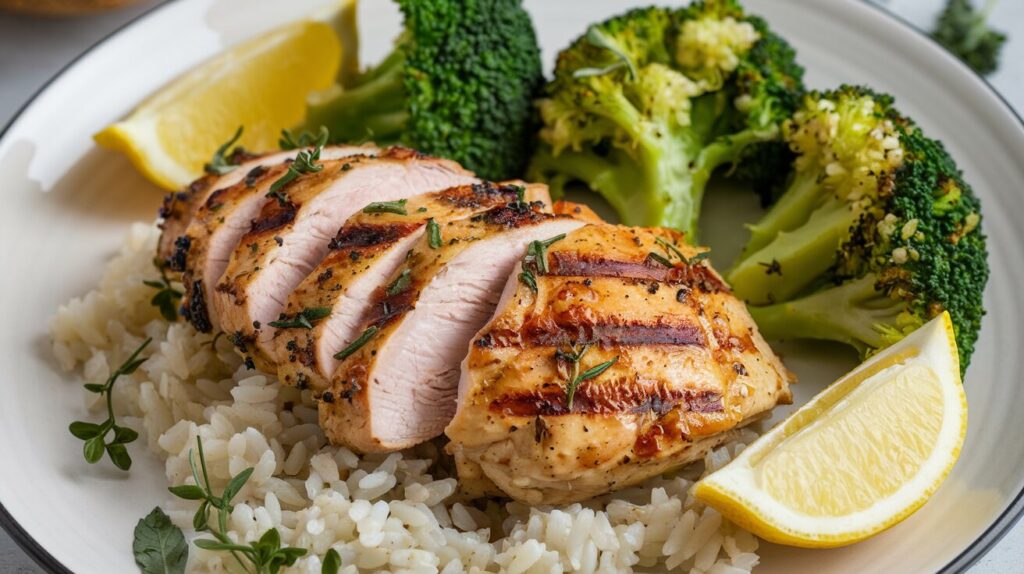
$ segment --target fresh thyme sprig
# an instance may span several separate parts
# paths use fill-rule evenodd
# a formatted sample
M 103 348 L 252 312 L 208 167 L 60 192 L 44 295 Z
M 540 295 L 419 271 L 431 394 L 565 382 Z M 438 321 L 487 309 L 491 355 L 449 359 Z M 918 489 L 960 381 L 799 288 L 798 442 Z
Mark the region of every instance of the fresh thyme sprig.
M 165 271 L 162 267 L 159 269 L 161 280 L 144 280 L 143 283 L 148 286 L 158 290 L 151 300 L 151 304 L 157 307 L 160 311 L 162 316 L 168 321 L 173 322 L 177 320 L 178 316 L 177 310 L 180 302 L 183 296 L 183 293 L 174 288 Z
M 197 450 L 202 476 L 197 467 L 193 450 L 189 450 L 189 461 L 194 483 L 169 487 L 169 491 L 177 497 L 187 500 L 201 501 L 193 520 L 193 526 L 197 532 L 208 532 L 214 537 L 195 540 L 194 545 L 205 550 L 230 552 L 244 571 L 253 574 L 277 574 L 283 566 L 290 566 L 307 553 L 306 549 L 281 546 L 280 534 L 275 527 L 265 532 L 258 541 L 251 544 L 241 544 L 234 541 L 228 536 L 228 520 L 233 509 L 232 501 L 245 485 L 254 471 L 252 466 L 231 478 L 220 496 L 214 494 L 210 484 L 201 438 L 197 436 Z M 210 510 L 216 510 L 216 529 L 210 523 Z
M 331 308 L 327 307 L 315 307 L 313 308 L 307 308 L 297 313 L 291 319 L 283 318 L 277 321 L 269 322 L 270 326 L 276 328 L 301 328 L 311 330 L 317 322 L 331 315 Z
M 537 292 L 536 276 L 547 274 L 549 270 L 547 260 L 547 249 L 553 244 L 565 238 L 566 234 L 561 234 L 543 241 L 537 240 L 533 241 L 528 245 L 526 253 L 522 260 L 522 267 L 523 271 L 518 275 L 519 280 L 535 293 Z
M 365 213 L 391 213 L 401 215 L 407 215 L 406 204 L 408 200 L 405 199 L 395 201 L 373 202 L 364 207 L 362 211 Z
M 568 352 L 560 350 L 556 351 L 555 357 L 569 362 L 569 374 L 566 384 L 566 409 L 571 411 L 576 391 L 579 385 L 584 381 L 596 378 L 618 361 L 618 355 L 612 359 L 599 364 L 580 373 L 582 359 L 592 345 L 584 344 L 580 346 L 573 345 Z
M 204 165 L 204 171 L 210 174 L 219 175 L 223 175 L 234 170 L 238 166 L 230 158 L 233 152 L 229 153 L 229 149 L 239 140 L 243 132 L 243 126 L 239 126 L 231 139 L 226 142 L 217 148 L 209 163 Z
M 710 256 L 710 251 L 699 252 L 689 259 L 672 243 L 661 237 L 655 237 L 655 242 L 664 249 L 664 256 L 653 251 L 647 254 L 649 258 L 667 267 L 673 267 L 673 258 L 674 258 L 686 265 L 691 266 L 696 264 Z
M 302 131 L 297 139 L 293 135 L 289 130 L 282 130 L 280 139 L 278 143 L 281 150 L 290 150 L 312 146 L 321 147 L 325 145 L 329 138 L 329 131 L 326 127 L 321 125 L 316 133 L 306 131 Z
M 289 165 L 288 171 L 278 179 L 271 184 L 267 197 L 274 197 L 282 207 L 289 202 L 287 195 L 281 191 L 286 185 L 296 179 L 301 175 L 319 172 L 323 169 L 323 165 L 318 162 L 324 145 L 329 135 L 324 127 L 321 135 L 315 142 L 317 145 L 311 149 L 300 151 Z
M 148 337 L 129 357 L 126 361 L 113 372 L 103 384 L 86 384 L 85 388 L 89 391 L 106 397 L 107 419 L 99 424 L 82 421 L 74 421 L 69 426 L 69 433 L 84 441 L 83 452 L 85 460 L 91 464 L 98 462 L 106 452 L 112 463 L 118 468 L 126 471 L 130 469 L 132 461 L 125 445 L 136 440 L 139 435 L 135 430 L 117 425 L 113 408 L 112 389 L 115 382 L 120 376 L 133 374 L 148 358 L 138 358 L 142 351 L 151 343 L 152 339 Z M 113 437 L 108 441 L 106 437 L 112 433 Z

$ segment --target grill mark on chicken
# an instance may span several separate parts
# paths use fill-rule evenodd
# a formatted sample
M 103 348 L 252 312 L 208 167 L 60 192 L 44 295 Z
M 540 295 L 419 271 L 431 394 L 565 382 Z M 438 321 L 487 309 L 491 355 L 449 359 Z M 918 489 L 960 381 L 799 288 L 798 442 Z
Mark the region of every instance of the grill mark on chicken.
M 609 379 L 603 382 L 584 381 L 576 390 L 571 411 L 566 407 L 566 393 L 562 383 L 547 383 L 538 389 L 504 394 L 490 402 L 489 407 L 491 411 L 502 415 L 527 417 L 589 414 L 600 415 L 653 412 L 660 417 L 677 408 L 702 413 L 723 411 L 722 395 L 714 391 L 697 391 L 672 387 L 662 383 L 646 384 L 635 382 L 631 384 Z
M 212 325 L 209 319 L 208 310 L 205 299 L 202 282 L 201 280 L 196 280 L 192 282 L 189 291 L 189 296 L 183 307 L 183 317 L 194 326 L 197 331 L 204 333 L 208 333 L 212 331 Z
M 191 246 L 191 237 L 187 235 L 182 235 L 174 241 L 172 253 L 166 259 L 166 264 L 167 268 L 173 271 L 180 272 L 184 272 L 187 264 L 187 258 L 188 252 Z
M 388 244 L 408 235 L 422 226 L 422 222 L 417 221 L 408 223 L 400 222 L 394 222 L 382 224 L 364 223 L 347 224 L 341 228 L 336 236 L 329 244 L 330 249 L 335 250 L 370 247 Z
M 513 185 L 496 185 L 490 182 L 456 187 L 445 190 L 439 194 L 438 199 L 454 207 L 462 209 L 472 209 L 493 206 L 497 201 L 514 202 L 517 198 L 517 194 L 521 187 Z
M 572 313 L 566 313 L 564 317 L 543 316 L 526 324 L 523 330 L 524 341 L 530 345 L 557 347 L 576 344 L 593 344 L 601 346 L 627 346 L 668 345 L 705 347 L 707 343 L 702 328 L 689 322 L 671 323 L 664 320 L 654 324 L 647 324 L 636 321 L 631 322 L 609 321 L 594 323 Z
M 267 202 L 262 208 L 259 216 L 253 221 L 249 232 L 242 238 L 242 243 L 253 236 L 283 227 L 293 221 L 296 215 L 297 208 L 293 203 L 289 202 L 282 205 L 275 200 Z
M 542 202 L 527 203 L 523 202 L 515 202 L 491 209 L 472 218 L 473 222 L 484 222 L 505 227 L 510 229 L 540 222 L 547 217 L 542 211 L 544 206 Z
M 614 260 L 595 254 L 572 251 L 554 251 L 549 254 L 549 274 L 557 276 L 584 277 L 604 277 L 627 278 L 673 284 L 679 284 L 696 287 L 707 293 L 730 292 L 725 283 L 703 264 L 666 266 L 648 258 L 642 262 Z
M 366 325 L 381 328 L 414 308 L 419 295 L 419 290 L 411 286 L 390 296 L 385 293 L 385 287 L 378 288 L 377 292 L 374 297 L 375 302 L 373 306 L 368 312 L 366 319 Z

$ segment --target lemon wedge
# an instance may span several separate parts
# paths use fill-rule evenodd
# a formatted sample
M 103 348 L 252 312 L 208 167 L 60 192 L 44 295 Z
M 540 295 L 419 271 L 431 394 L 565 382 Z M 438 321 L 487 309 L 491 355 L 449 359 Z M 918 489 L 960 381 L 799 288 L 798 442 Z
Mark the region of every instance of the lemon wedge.
M 275 148 L 281 129 L 296 125 L 304 118 L 306 98 L 313 91 L 326 89 L 333 84 L 341 63 L 341 44 L 332 24 L 316 21 L 302 21 L 273 30 L 224 52 L 182 76 L 145 101 L 128 117 L 107 127 L 93 137 L 100 145 L 123 152 L 150 181 L 166 189 L 179 189 L 202 174 L 204 165 L 219 146 L 230 139 L 239 126 L 244 126 L 244 132 L 238 144 L 253 151 Z
M 922 506 L 939 486 L 956 462 L 966 433 L 967 407 L 952 324 L 948 314 L 943 313 L 898 343 L 877 354 L 826 389 L 776 427 L 758 439 L 729 464 L 696 483 L 694 495 L 742 527 L 773 543 L 815 548 L 842 546 L 863 540 L 900 522 Z

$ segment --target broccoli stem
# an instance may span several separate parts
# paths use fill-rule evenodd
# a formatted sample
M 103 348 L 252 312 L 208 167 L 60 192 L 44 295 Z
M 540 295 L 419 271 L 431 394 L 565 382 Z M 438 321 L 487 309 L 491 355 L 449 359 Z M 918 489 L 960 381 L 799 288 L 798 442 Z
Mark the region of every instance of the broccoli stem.
M 396 144 L 409 119 L 404 86 L 404 54 L 397 49 L 377 67 L 367 72 L 359 78 L 353 88 L 337 92 L 321 102 L 311 103 L 307 109 L 306 129 L 315 129 L 322 125 L 329 129 L 333 142 L 354 142 L 372 140 L 381 145 Z
M 892 333 L 903 330 L 897 325 L 906 312 L 906 303 L 895 300 L 876 290 L 876 278 L 872 273 L 864 277 L 835 286 L 792 301 L 766 306 L 752 306 L 748 309 L 764 336 L 771 339 L 798 339 L 805 338 L 838 341 L 855 347 L 863 354 L 869 350 L 884 348 L 902 336 L 893 337 Z
M 778 200 L 757 223 L 749 226 L 751 237 L 741 256 L 741 260 L 748 257 L 772 242 L 780 232 L 792 230 L 807 222 L 811 214 L 821 201 L 822 191 L 818 182 L 820 171 L 799 172 Z
M 817 282 L 835 262 L 838 249 L 849 234 L 850 229 L 860 217 L 861 209 L 835 199 L 812 213 L 806 223 L 791 231 L 780 231 L 771 242 L 749 256 L 740 260 L 729 273 L 727 278 L 732 285 L 737 296 L 753 304 L 758 305 L 787 300 L 799 294 Z

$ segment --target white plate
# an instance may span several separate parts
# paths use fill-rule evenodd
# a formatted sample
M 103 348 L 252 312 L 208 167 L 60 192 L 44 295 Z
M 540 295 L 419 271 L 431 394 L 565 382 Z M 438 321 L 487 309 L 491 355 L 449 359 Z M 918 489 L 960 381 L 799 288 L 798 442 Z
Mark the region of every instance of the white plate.
M 92 288 L 106 259 L 115 251 L 130 221 L 153 218 L 160 196 L 120 156 L 94 147 L 90 134 L 124 114 L 155 88 L 224 47 L 333 0 L 197 0 L 172 2 L 155 9 L 93 48 L 50 83 L 0 136 L 0 179 L 5 201 L 0 217 L 1 270 L 0 389 L 0 521 L 39 562 L 52 571 L 135 572 L 130 546 L 134 522 L 167 497 L 161 463 L 137 449 L 131 474 L 83 462 L 80 443 L 67 433 L 67 423 L 84 415 L 78 382 L 56 370 L 51 359 L 45 325 L 59 304 Z M 960 571 L 979 557 L 1015 520 L 1024 506 L 1024 421 L 1018 408 L 1024 401 L 1020 378 L 1024 307 L 1016 289 L 1024 283 L 1023 242 L 1024 199 L 1019 192 L 1024 180 L 1024 129 L 1020 120 L 981 79 L 910 27 L 857 0 L 747 0 L 751 11 L 762 14 L 798 48 L 810 85 L 825 87 L 841 82 L 865 83 L 898 96 L 899 105 L 932 135 L 945 140 L 984 202 L 985 225 L 990 238 L 992 276 L 985 303 L 990 310 L 966 381 L 970 407 L 970 429 L 960 462 L 934 499 L 908 521 L 867 542 L 839 550 L 810 551 L 764 546 L 764 572 L 889 572 Z M 526 2 L 534 15 L 546 62 L 591 22 L 626 9 L 616 0 L 543 1 Z M 789 364 L 801 377 L 796 400 L 801 403 L 853 362 L 849 352 L 830 345 L 781 346 Z M 385 53 L 399 26 L 393 5 L 376 0 L 363 2 L 363 52 L 371 61 Z M 709 199 L 707 220 L 737 220 L 737 203 L 754 204 L 750 196 L 723 191 Z M 705 226 L 705 237 L 723 261 L 742 237 L 736 224 Z

